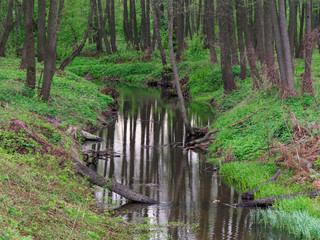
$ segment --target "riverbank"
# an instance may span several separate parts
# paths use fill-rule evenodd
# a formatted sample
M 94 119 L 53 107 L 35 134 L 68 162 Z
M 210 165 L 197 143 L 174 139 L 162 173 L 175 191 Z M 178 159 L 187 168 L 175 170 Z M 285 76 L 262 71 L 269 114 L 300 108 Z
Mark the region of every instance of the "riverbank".
M 88 188 L 90 184 L 74 173 L 70 154 L 79 154 L 81 142 L 66 132 L 69 125 L 85 129 L 99 126 L 105 119 L 98 114 L 104 110 L 114 101 L 111 97 L 101 94 L 99 90 L 101 86 L 90 82 L 69 71 L 57 73 L 54 78 L 51 98 L 48 104 L 44 103 L 37 98 L 37 93 L 25 88 L 25 70 L 19 70 L 19 59 L 0 59 L 0 152 L 0 187 L 1 191 L 0 224 L 0 235 L 2 239 L 50 239 L 54 238 L 91 239 L 132 239 L 134 235 L 142 238 L 150 234 L 147 230 L 147 225 L 124 222 L 119 218 L 111 217 L 110 213 L 101 211 L 96 206 L 92 188 Z M 47 115 L 53 116 L 66 122 L 58 126 L 47 120 Z M 39 65 L 37 71 L 41 71 L 43 66 Z
M 203 59 L 209 59 L 205 52 L 200 51 L 199 55 L 184 53 L 184 60 L 178 66 L 181 79 L 188 77 L 189 81 L 187 88 L 195 100 L 207 102 L 213 106 L 218 117 L 211 129 L 220 131 L 216 133 L 215 138 L 209 149 L 211 153 L 211 162 L 221 166 L 221 175 L 233 185 L 238 186 L 238 190 L 242 192 L 255 188 L 258 184 L 271 178 L 279 168 L 283 172 L 275 183 L 266 184 L 255 194 L 255 198 L 259 198 L 307 191 L 318 188 L 318 178 L 313 176 L 305 166 L 293 158 L 297 155 L 313 164 L 315 170 L 319 171 L 319 128 L 318 123 L 320 118 L 319 111 L 318 97 L 312 97 L 305 95 L 283 99 L 278 95 L 278 91 L 265 85 L 265 90 L 253 91 L 251 76 L 244 80 L 237 80 L 238 90 L 231 92 L 228 96 L 223 94 L 219 66 Z M 149 83 L 161 78 L 161 64 L 156 55 L 152 56 L 146 61 L 138 55 L 128 52 L 126 57 L 120 54 L 90 60 L 96 63 L 94 69 L 87 67 L 80 67 L 85 58 L 79 58 L 70 66 L 70 70 L 84 76 L 92 76 L 97 80 L 102 79 L 105 74 L 112 80 L 124 81 L 128 84 L 144 86 Z M 310 224 L 310 230 L 319 219 L 316 213 L 320 205 L 319 200 L 302 197 L 294 199 L 278 201 L 273 207 L 279 211 L 259 212 L 260 220 L 265 222 L 265 225 L 293 232 L 298 236 L 320 238 L 318 231 L 302 231 L 293 217 L 300 213 Z M 315 86 L 315 92 L 319 92 L 320 87 L 318 73 L 320 60 L 319 55 L 315 53 L 313 63 L 313 75 Z M 295 76 L 297 91 L 300 92 L 300 78 L 304 71 L 304 61 L 297 59 L 295 63 Z M 278 213 L 279 220 L 286 216 L 289 222 L 274 223 L 270 219 Z M 234 76 L 239 76 L 240 71 L 239 67 L 233 67 Z

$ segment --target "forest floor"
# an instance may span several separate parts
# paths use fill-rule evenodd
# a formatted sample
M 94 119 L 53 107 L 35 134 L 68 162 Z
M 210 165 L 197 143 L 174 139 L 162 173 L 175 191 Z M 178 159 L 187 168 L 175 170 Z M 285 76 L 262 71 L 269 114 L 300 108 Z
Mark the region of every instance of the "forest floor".
M 98 127 L 105 120 L 101 114 L 113 100 L 108 96 L 101 94 L 100 90 L 120 82 L 124 84 L 144 87 L 155 84 L 161 79 L 162 67 L 158 52 L 149 56 L 133 51 L 120 50 L 118 54 L 98 57 L 90 53 L 91 49 L 87 48 L 82 56 L 78 57 L 67 67 L 65 72 L 58 72 L 54 79 L 50 101 L 48 105 L 39 101 L 35 93 L 25 88 L 25 71 L 18 69 L 19 59 L 0 59 L 0 98 L 1 102 L 0 123 L 0 176 L 1 202 L 5 203 L 0 209 L 0 231 L 5 239 L 14 239 L 49 238 L 59 233 L 63 239 L 67 237 L 81 239 L 103 237 L 107 235 L 112 239 L 130 239 L 130 234 L 137 234 L 135 225 L 122 222 L 96 210 L 91 192 L 73 173 L 66 160 L 52 153 L 41 154 L 41 147 L 24 131 L 18 131 L 12 124 L 13 119 L 18 119 L 36 134 L 48 142 L 69 152 L 79 145 L 69 136 L 62 133 L 63 125 L 60 130 L 51 125 L 44 116 L 48 114 L 62 120 L 71 125 L 86 128 Z M 246 80 L 239 80 L 240 68 L 234 67 L 233 72 L 237 79 L 238 90 L 228 95 L 223 94 L 221 74 L 219 65 L 209 62 L 208 52 L 199 48 L 202 44 L 190 42 L 188 48 L 178 66 L 181 79 L 189 78 L 186 86 L 194 100 L 206 102 L 214 107 L 217 117 L 210 129 L 220 131 L 215 134 L 215 139 L 209 148 L 210 152 L 210 161 L 220 166 L 220 174 L 241 192 L 252 189 L 262 182 L 272 177 L 279 168 L 283 171 L 276 182 L 266 184 L 255 194 L 255 198 L 312 190 L 320 187 L 318 177 L 309 172 L 309 169 L 295 159 L 296 155 L 312 163 L 316 171 L 320 170 L 319 123 L 320 57 L 318 53 L 314 53 L 313 74 L 315 86 L 315 98 L 305 95 L 282 99 L 276 89 L 270 88 L 266 82 L 260 90 L 253 91 L 250 71 Z M 320 199 L 298 198 L 278 201 L 274 206 L 275 211 L 258 211 L 258 220 L 277 228 L 282 228 L 305 238 L 320 238 L 320 231 L 315 227 L 320 225 Z M 299 93 L 301 75 L 304 71 L 304 62 L 296 59 L 295 66 L 296 87 Z M 139 232 L 144 232 L 143 227 L 139 226 Z M 42 66 L 38 64 L 39 74 Z M 280 223 L 272 219 L 278 219 Z

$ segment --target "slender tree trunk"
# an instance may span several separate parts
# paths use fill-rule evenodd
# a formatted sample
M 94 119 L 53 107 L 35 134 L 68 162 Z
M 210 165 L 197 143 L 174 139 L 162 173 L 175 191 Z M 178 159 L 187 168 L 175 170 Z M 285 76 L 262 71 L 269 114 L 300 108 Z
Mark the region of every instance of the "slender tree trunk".
M 279 85 L 280 83 L 279 74 L 276 62 L 274 53 L 273 36 L 272 20 L 271 15 L 271 1 L 266 1 L 264 4 L 264 23 L 265 29 L 264 27 L 265 47 L 265 54 L 267 70 L 266 74 L 268 79 L 272 84 L 280 86 Z
M 197 16 L 196 31 L 198 32 L 200 28 L 200 25 L 202 21 L 202 10 L 203 12 L 202 7 L 202 0 L 199 0 L 199 4 Z
M 303 36 L 304 22 L 305 16 L 304 18 L 305 12 L 305 3 L 302 3 L 302 7 L 301 11 L 300 22 L 299 39 L 299 43 L 296 49 L 297 49 L 295 53 L 295 57 L 301 59 L 305 58 L 304 57 L 303 44 Z
M 231 45 L 230 43 L 232 54 L 232 65 L 236 66 L 239 65 L 239 60 L 237 48 L 237 43 L 235 30 L 234 17 L 234 9 L 233 5 L 230 0 L 229 7 L 229 16 L 228 16 L 230 23 L 229 21 L 230 27 L 229 29 L 230 33 L 230 37 L 229 41 L 231 41 Z
M 158 11 L 159 7 L 158 0 L 151 0 L 153 15 L 154 27 L 155 31 L 154 34 L 156 35 L 157 45 L 158 43 L 158 48 L 160 52 L 162 63 L 163 66 L 167 66 L 166 57 L 162 44 L 160 32 L 160 28 L 159 24 L 160 24 L 158 16 Z
M 169 20 L 169 41 L 170 55 L 174 77 L 176 87 L 180 104 L 183 118 L 186 129 L 187 132 L 192 135 L 194 134 L 193 130 L 188 119 L 184 103 L 184 101 L 183 97 L 179 80 L 178 72 L 176 62 L 175 55 L 174 57 L 173 42 L 172 38 L 173 32 L 173 21 L 172 4 L 172 0 L 169 0 L 168 18 Z
M 111 49 L 107 34 L 105 28 L 106 23 L 106 19 L 109 18 L 110 11 L 109 10 L 109 1 L 106 2 L 107 4 L 105 12 L 105 17 L 103 16 L 101 0 L 97 0 L 98 6 L 96 4 L 95 0 L 93 0 L 93 9 L 95 14 L 95 11 L 98 11 L 98 15 L 97 17 L 99 22 L 98 22 L 97 26 L 99 27 L 98 32 L 98 33 L 102 40 L 103 39 L 107 53 L 107 54 L 111 54 Z M 98 7 L 98 10 L 95 9 Z M 101 43 L 102 45 L 102 42 Z
M 1 38 L 1 34 L 0 37 L 0 57 L 5 57 L 5 49 L 10 33 L 13 29 L 17 21 L 16 20 L 14 24 L 13 21 L 13 0 L 10 0 L 9 3 L 7 11 L 7 15 L 6 20 L 4 31 Z
M 257 43 L 256 52 L 259 58 L 260 64 L 261 62 L 262 69 L 264 68 L 265 60 L 265 46 L 264 27 L 263 12 L 262 5 L 262 1 L 260 0 L 254 0 L 256 1 L 255 16 L 256 24 L 255 22 L 256 30 L 256 39 L 258 39 Z
M 279 7 L 279 14 L 280 30 L 282 42 L 284 56 L 286 73 L 286 83 L 287 83 L 284 89 L 283 90 L 289 94 L 289 95 L 295 92 L 294 83 L 294 74 L 292 60 L 288 35 L 286 20 L 285 7 L 285 0 L 280 0 L 278 1 Z
M 209 18 L 208 19 L 209 23 L 208 32 L 208 41 L 210 53 L 210 60 L 217 63 L 218 62 L 217 55 L 215 49 L 215 23 L 214 6 L 214 2 L 213 0 L 209 0 L 208 3 Z
M 284 56 L 283 45 L 281 37 L 280 28 L 278 18 L 277 10 L 275 1 L 272 0 L 270 3 L 271 11 L 271 15 L 274 32 L 276 49 L 277 57 L 280 71 L 281 81 L 281 87 L 284 88 L 285 88 L 286 84 L 287 74 L 285 64 L 285 60 Z
M 305 43 L 306 56 L 305 61 L 305 70 L 304 75 L 302 79 L 302 94 L 306 93 L 309 95 L 313 95 L 313 84 L 311 74 L 312 53 L 313 53 L 315 43 L 314 42 L 314 37 L 312 32 L 311 31 L 311 27 L 312 29 L 311 23 L 312 5 L 311 0 L 307 0 L 306 11 L 306 22 Z
M 91 0 L 93 4 L 94 12 L 94 23 L 95 37 L 94 37 L 96 45 L 97 52 L 101 52 L 103 51 L 102 42 L 102 35 L 101 28 L 99 26 L 99 18 L 98 13 L 96 0 Z
M 35 56 L 35 46 L 33 28 L 32 23 L 32 19 L 34 8 L 34 0 L 24 0 L 24 24 L 25 38 L 26 54 L 27 70 L 26 85 L 34 90 L 35 88 L 36 69 Z
M 247 67 L 245 49 L 244 41 L 243 36 L 243 29 L 241 21 L 240 8 L 240 4 L 244 4 L 240 1 L 242 0 L 235 0 L 236 8 L 236 16 L 237 26 L 238 40 L 238 44 L 240 55 L 240 66 L 241 70 L 240 75 L 240 79 L 243 80 L 247 77 Z
M 138 29 L 136 15 L 136 11 L 135 0 L 130 0 L 130 21 L 132 25 L 133 29 L 134 37 L 134 44 L 135 46 L 137 51 L 139 51 L 139 42 Z
M 224 92 L 227 94 L 234 90 L 238 88 L 234 81 L 234 77 L 232 71 L 231 47 L 230 37 L 231 29 L 230 18 L 229 7 L 231 0 L 218 0 L 218 13 L 219 21 L 220 43 L 220 55 L 221 69 L 224 87 Z
M 133 38 L 131 25 L 129 24 L 128 13 L 127 4 L 127 0 L 123 0 L 123 25 L 124 33 L 127 44 L 128 46 L 130 41 L 131 43 L 132 45 L 133 43 Z
M 288 32 L 290 47 L 291 53 L 293 57 L 295 52 L 294 50 L 297 40 L 297 9 L 299 2 L 298 0 L 291 0 L 289 1 L 290 5 L 289 24 L 288 28 Z
M 51 0 L 50 3 L 48 20 L 47 29 L 47 36 L 46 47 L 44 63 L 44 70 L 42 87 L 40 95 L 45 102 L 49 100 L 52 81 L 56 68 L 56 51 L 60 28 L 61 21 L 64 4 L 64 0 L 59 0 L 59 9 L 58 6 L 58 0 Z
M 150 22 L 150 0 L 146 0 L 146 46 L 148 50 L 149 53 L 151 53 L 153 48 L 152 49 L 151 43 L 151 39 Z
M 250 34 L 248 23 L 247 12 L 244 6 L 244 2 L 245 1 L 241 0 L 240 9 L 240 14 L 242 17 L 242 28 L 244 32 L 246 45 L 246 50 L 248 62 L 251 70 L 252 80 L 253 78 L 253 88 L 256 89 L 260 88 L 260 85 L 262 81 L 256 64 L 257 59 L 251 37 L 252 37 L 251 32 Z
M 141 35 L 140 42 L 140 46 L 143 51 L 146 50 L 146 21 L 145 4 L 145 0 L 140 0 L 141 8 L 141 15 L 140 32 L 140 37 Z
M 46 37 L 46 0 L 38 0 L 38 23 L 37 42 L 37 58 L 38 62 L 42 62 L 44 60 Z
M 71 56 L 64 60 L 61 64 L 59 68 L 60 70 L 64 71 L 65 67 L 71 63 L 74 59 L 74 58 L 80 54 L 87 41 L 87 39 L 89 35 L 91 28 L 91 23 L 93 14 L 93 10 L 92 3 L 91 5 L 88 17 L 87 27 L 85 32 L 84 35 L 83 39 L 81 43 L 77 48 L 71 55 Z
M 177 10 L 176 13 L 177 28 L 176 35 L 177 43 L 176 60 L 179 61 L 181 60 L 181 57 L 184 50 L 184 43 L 185 45 L 184 38 L 184 4 L 183 0 L 175 0 L 176 5 L 175 5 Z
M 107 0 L 107 2 L 110 1 L 109 7 L 110 5 L 110 10 L 107 16 L 108 16 L 108 24 L 110 33 L 111 43 L 112 52 L 115 53 L 117 52 L 116 39 L 116 34 L 115 17 L 115 5 L 114 0 Z M 107 12 L 107 7 L 106 10 Z

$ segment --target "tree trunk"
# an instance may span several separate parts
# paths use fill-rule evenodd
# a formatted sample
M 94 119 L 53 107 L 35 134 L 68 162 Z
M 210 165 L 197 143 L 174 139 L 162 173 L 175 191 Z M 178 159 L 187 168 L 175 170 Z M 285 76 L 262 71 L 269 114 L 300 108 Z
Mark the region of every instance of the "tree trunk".
M 229 9 L 229 14 L 228 16 L 229 22 L 228 24 L 230 25 L 229 28 L 230 33 L 229 38 L 231 50 L 232 56 L 232 65 L 235 66 L 239 65 L 239 60 L 237 48 L 237 44 L 235 31 L 234 16 L 234 8 L 232 2 L 230 2 L 228 7 Z
M 140 40 L 140 44 L 141 48 L 143 51 L 146 50 L 146 21 L 145 4 L 145 0 L 140 0 L 141 8 L 141 15 L 140 32 L 140 36 L 141 36 Z
M 305 43 L 305 48 L 306 52 L 305 61 L 305 70 L 304 75 L 302 79 L 302 94 L 306 93 L 309 95 L 313 95 L 313 84 L 311 74 L 312 52 L 313 54 L 314 46 L 315 46 L 313 33 L 311 31 L 311 21 L 312 7 L 311 0 L 307 0 L 306 13 L 306 22 Z
M 103 51 L 102 42 L 102 32 L 100 27 L 99 26 L 99 19 L 97 7 L 97 3 L 96 0 L 89 0 L 92 2 L 94 10 L 94 30 L 95 34 L 94 39 L 96 44 L 96 48 L 97 52 L 101 52 Z
M 24 0 L 23 4 L 24 6 L 24 24 L 25 38 L 26 56 L 27 70 L 26 85 L 31 88 L 35 90 L 36 67 L 35 58 L 35 48 L 34 35 L 33 30 L 32 19 L 34 8 L 34 0 Z
M 158 0 L 151 0 L 153 15 L 154 27 L 155 31 L 154 34 L 156 35 L 157 45 L 158 43 L 158 48 L 160 52 L 162 63 L 163 66 L 167 66 L 166 57 L 164 50 L 162 46 L 161 36 L 160 33 L 160 29 L 159 24 L 160 24 L 158 16 L 158 12 L 159 7 Z
M 86 43 L 87 39 L 89 35 L 89 33 L 91 29 L 91 24 L 93 13 L 93 8 L 91 3 L 90 6 L 91 4 L 88 17 L 87 28 L 84 34 L 84 35 L 83 39 L 81 43 L 77 48 L 71 55 L 71 56 L 64 60 L 61 64 L 59 68 L 60 70 L 64 71 L 65 67 L 73 61 L 75 57 L 79 55 L 81 52 Z
M 283 90 L 285 93 L 285 95 L 290 95 L 294 93 L 295 93 L 294 80 L 294 74 L 292 60 L 288 35 L 286 19 L 285 6 L 285 0 L 280 0 L 278 1 L 279 7 L 279 14 L 280 30 L 282 42 L 284 56 L 286 73 L 286 86 L 284 86 Z
M 208 30 L 208 41 L 210 53 L 210 59 L 211 61 L 216 63 L 218 62 L 217 55 L 215 49 L 215 16 L 214 11 L 215 13 L 214 6 L 214 2 L 213 0 L 209 0 L 208 3 L 208 15 L 209 13 L 208 19 L 209 23 Z
M 56 68 L 56 52 L 57 44 L 59 36 L 60 26 L 62 15 L 64 4 L 64 0 L 59 0 L 59 9 L 58 6 L 58 0 L 51 0 L 50 3 L 48 20 L 47 29 L 47 36 L 45 56 L 44 63 L 44 70 L 42 87 L 40 95 L 45 102 L 49 100 L 52 81 Z
M 129 25 L 133 27 L 134 39 L 134 44 L 136 48 L 137 51 L 139 51 L 139 42 L 138 29 L 136 15 L 136 11 L 135 0 L 130 0 L 130 23 L 133 25 Z
M 127 43 L 128 46 L 131 41 L 131 44 L 133 44 L 132 29 L 130 23 L 129 25 L 128 13 L 127 4 L 127 0 L 123 0 L 123 28 L 125 39 Z
M 240 8 L 240 4 L 243 4 L 241 0 L 235 0 L 236 8 L 236 16 L 237 26 L 238 42 L 238 46 L 240 54 L 240 66 L 241 70 L 240 75 L 240 79 L 243 80 L 247 77 L 247 67 L 246 58 L 244 41 L 243 36 L 243 29 L 241 21 Z M 242 5 L 241 7 L 243 7 Z
M 300 22 L 299 39 L 299 43 L 297 47 L 296 48 L 295 57 L 301 59 L 305 58 L 304 57 L 303 45 L 303 34 L 304 22 L 305 16 L 304 18 L 305 12 L 305 3 L 302 3 L 302 7 L 301 11 Z
M 247 12 L 244 6 L 244 2 L 245 1 L 241 0 L 240 9 L 240 14 L 242 17 L 242 28 L 244 31 L 246 46 L 246 50 L 248 62 L 251 70 L 251 73 L 253 81 L 253 88 L 256 89 L 260 88 L 260 85 L 262 82 L 256 63 L 257 59 L 251 37 L 252 37 L 251 32 L 250 34 L 248 23 Z
M 146 0 L 146 46 L 148 50 L 149 53 L 151 53 L 153 48 L 152 49 L 151 40 L 150 21 L 150 0 Z
M 176 87 L 180 104 L 181 109 L 183 118 L 187 133 L 193 135 L 194 133 L 189 121 L 187 115 L 184 103 L 184 99 L 181 90 L 176 62 L 175 55 L 174 57 L 173 42 L 172 36 L 173 34 L 173 21 L 172 4 L 172 0 L 169 0 L 168 16 L 169 24 L 169 43 L 170 55 L 174 77 Z
M 9 3 L 7 11 L 7 15 L 6 20 L 4 31 L 0 39 L 0 57 L 5 57 L 5 49 L 10 33 L 14 27 L 17 22 L 17 18 L 13 24 L 13 0 L 10 0 Z
M 265 47 L 265 54 L 267 70 L 266 75 L 267 73 L 267 78 L 272 84 L 277 85 L 279 86 L 280 82 L 278 68 L 276 62 L 274 53 L 273 36 L 272 20 L 271 15 L 271 5 L 270 7 L 271 2 L 267 0 L 264 4 L 264 23 L 265 29 L 264 27 Z
M 288 32 L 290 47 L 291 53 L 293 57 L 295 53 L 294 49 L 296 45 L 297 39 L 297 9 L 299 2 L 298 0 L 291 0 L 289 1 L 290 5 L 289 24 L 288 28 Z
M 282 43 L 281 38 L 279 23 L 277 13 L 276 5 L 274 0 L 271 1 L 267 3 L 270 8 L 271 17 L 273 28 L 275 39 L 276 50 L 279 67 L 280 71 L 281 81 L 281 87 L 283 88 L 284 85 L 286 85 L 286 73 L 284 56 Z
M 107 54 L 111 54 L 111 52 L 110 43 L 109 43 L 105 28 L 106 22 L 106 20 L 108 16 L 108 1 L 105 2 L 107 3 L 106 10 L 106 15 L 104 18 L 102 11 L 102 7 L 101 0 L 97 0 L 98 3 L 98 16 L 99 22 L 97 26 L 99 26 L 99 30 L 98 31 L 100 36 L 103 38 L 107 53 Z M 95 2 L 96 0 L 93 0 L 93 6 L 94 12 L 97 7 Z M 100 27 L 99 25 L 100 23 Z
M 263 13 L 262 4 L 261 0 L 254 0 L 256 1 L 255 16 L 256 37 L 256 39 L 258 39 L 257 43 L 256 52 L 259 58 L 263 72 L 264 72 L 265 58 L 265 47 L 264 26 Z
M 181 59 L 182 54 L 184 50 L 184 43 L 185 45 L 184 38 L 184 1 L 182 0 L 175 0 L 176 12 L 177 29 L 176 34 L 177 43 L 176 60 L 177 61 L 179 62 Z
M 220 41 L 220 53 L 221 69 L 224 87 L 224 92 L 228 94 L 233 90 L 237 89 L 237 86 L 234 81 L 234 77 L 232 71 L 231 53 L 230 36 L 231 31 L 230 30 L 231 25 L 229 21 L 230 21 L 232 17 L 230 17 L 229 8 L 230 3 L 231 5 L 231 0 L 218 0 L 218 6 Z
M 107 16 L 108 16 L 108 24 L 110 33 L 111 43 L 112 52 L 115 53 L 117 52 L 116 39 L 116 34 L 115 17 L 115 5 L 114 0 L 107 0 L 108 3 L 109 1 L 110 10 Z M 107 12 L 107 8 L 106 6 L 106 10 Z
M 46 0 L 38 0 L 38 23 L 37 42 L 37 58 L 38 62 L 42 62 L 44 59 L 45 50 L 46 36 Z

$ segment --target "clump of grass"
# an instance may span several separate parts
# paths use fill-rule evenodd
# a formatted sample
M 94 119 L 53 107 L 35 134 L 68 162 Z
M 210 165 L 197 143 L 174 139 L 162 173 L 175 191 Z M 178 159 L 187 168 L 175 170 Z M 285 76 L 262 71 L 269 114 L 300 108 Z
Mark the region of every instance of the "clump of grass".
M 273 228 L 281 230 L 285 230 L 301 239 L 320 239 L 320 230 L 319 226 L 320 222 L 320 219 L 310 216 L 307 212 L 301 211 L 294 211 L 289 213 L 284 211 L 267 209 L 268 210 L 262 210 L 252 211 L 251 214 L 252 218 L 256 221 L 254 222 L 262 224 L 268 229 L 270 225 Z

